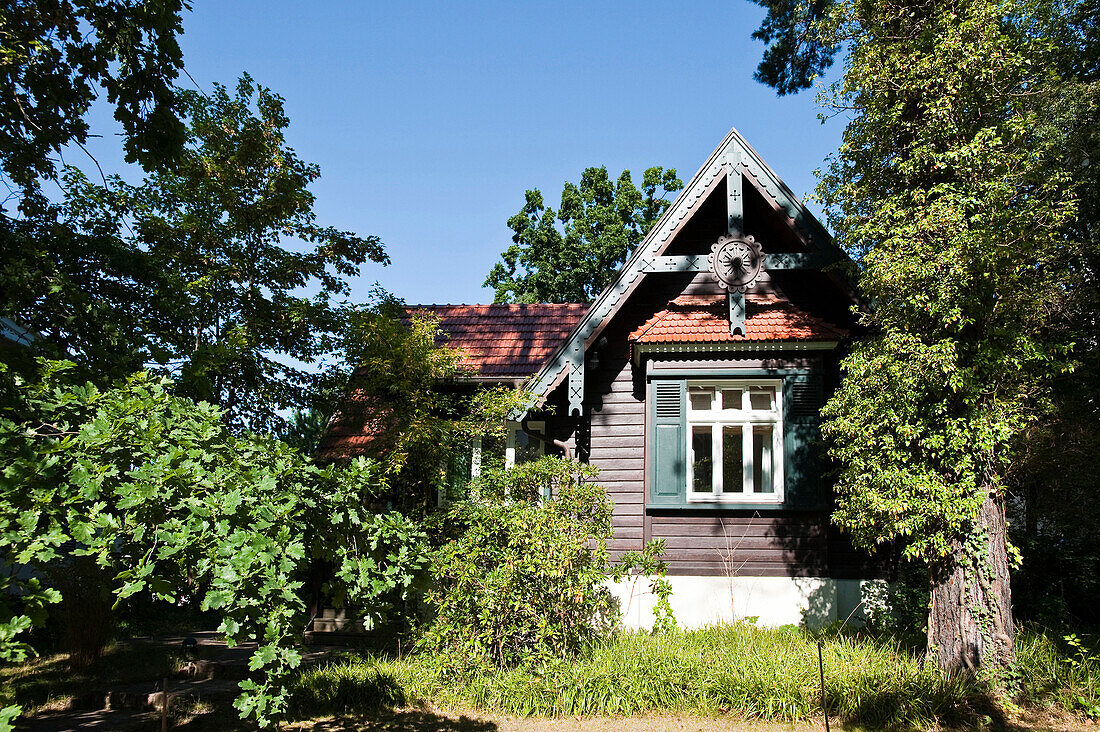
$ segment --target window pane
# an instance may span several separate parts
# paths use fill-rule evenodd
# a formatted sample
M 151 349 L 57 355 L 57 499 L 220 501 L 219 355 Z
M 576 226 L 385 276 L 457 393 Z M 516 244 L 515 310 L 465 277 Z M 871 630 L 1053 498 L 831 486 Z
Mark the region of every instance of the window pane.
M 531 461 L 536 460 L 541 456 L 541 442 L 521 430 L 517 430 L 515 437 L 515 463 L 519 464 Z
M 729 409 L 742 410 L 742 389 L 722 389 L 722 409 L 729 410 Z
M 692 410 L 711 410 L 713 401 L 714 387 L 691 387 L 689 391 L 690 405 Z
M 751 387 L 750 392 L 750 405 L 752 410 L 769 410 L 773 409 L 774 397 L 775 392 L 774 387 Z
M 482 447 L 480 459 L 480 465 L 483 473 L 486 468 L 494 468 L 501 469 L 505 466 L 506 446 L 505 438 L 496 436 L 487 435 L 482 438 Z
M 755 493 L 774 493 L 772 447 L 773 429 L 771 425 L 753 427 L 753 489 Z
M 693 492 L 711 493 L 713 489 L 712 476 L 712 434 L 711 427 L 706 425 L 697 425 L 692 427 L 693 473 L 693 483 L 692 488 Z
M 723 450 L 722 456 L 723 482 L 722 493 L 742 493 L 744 489 L 743 484 L 743 446 L 742 427 L 725 425 L 722 430 Z

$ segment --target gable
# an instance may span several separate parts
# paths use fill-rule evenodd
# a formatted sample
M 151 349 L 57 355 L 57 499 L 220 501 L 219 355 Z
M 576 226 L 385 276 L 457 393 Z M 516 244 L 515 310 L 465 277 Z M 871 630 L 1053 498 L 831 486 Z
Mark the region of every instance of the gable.
M 553 389 L 567 379 L 569 412 L 579 414 L 584 396 L 585 352 L 644 281 L 667 273 L 708 272 L 714 263 L 710 249 L 715 234 L 711 220 L 718 216 L 718 228 L 741 237 L 755 230 L 768 240 L 763 243 L 764 275 L 774 272 L 826 265 L 846 258 L 824 228 L 734 128 L 716 149 L 622 267 L 615 280 L 598 297 L 570 335 L 539 371 L 531 386 L 531 407 L 544 401 Z M 736 294 L 732 289 L 729 304 L 730 332 L 743 325 L 745 314 L 744 290 Z M 837 293 L 844 291 L 833 277 Z

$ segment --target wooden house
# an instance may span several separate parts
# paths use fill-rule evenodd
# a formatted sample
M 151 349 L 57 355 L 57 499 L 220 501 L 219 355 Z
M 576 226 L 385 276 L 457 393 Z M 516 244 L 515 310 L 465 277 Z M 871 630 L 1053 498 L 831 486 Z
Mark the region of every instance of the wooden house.
M 687 627 L 755 615 L 768 625 L 845 618 L 858 607 L 862 584 L 879 573 L 829 524 L 832 498 L 818 444 L 818 411 L 838 379 L 838 359 L 853 326 L 854 293 L 835 267 L 846 258 L 825 230 L 735 129 L 711 155 L 595 302 L 588 304 L 430 306 L 453 345 L 463 349 L 475 381 L 524 384 L 532 393 L 531 410 L 510 430 L 508 460 L 562 451 L 600 468 L 600 480 L 614 503 L 612 552 L 639 548 L 649 539 L 664 538 L 676 619 Z M 652 598 L 637 594 L 640 584 L 617 587 L 630 624 L 646 625 Z M 330 434 L 325 448 L 353 447 L 360 435 Z

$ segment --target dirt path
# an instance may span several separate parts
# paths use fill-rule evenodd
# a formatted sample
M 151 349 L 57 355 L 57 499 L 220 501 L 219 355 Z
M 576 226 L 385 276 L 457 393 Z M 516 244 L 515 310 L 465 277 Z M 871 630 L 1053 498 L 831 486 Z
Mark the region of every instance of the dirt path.
M 288 729 L 324 732 L 510 732 L 563 732 L 579 730 L 587 732 L 820 732 L 824 730 L 823 724 L 801 724 L 797 725 L 751 722 L 731 717 L 710 718 L 685 716 L 653 716 L 641 718 L 512 718 L 472 712 L 446 711 L 400 710 L 365 718 L 329 718 L 291 725 Z
M 790 724 L 755 721 L 729 716 L 712 718 L 686 715 L 649 716 L 641 718 L 516 718 L 472 712 L 429 710 L 398 710 L 362 718 L 346 717 L 321 719 L 289 725 L 290 730 L 329 732 L 642 732 L 824 732 L 823 721 Z M 1019 718 L 1010 722 L 1007 727 L 988 727 L 982 729 L 1010 732 L 1098 732 L 1100 725 L 1055 718 Z M 866 732 L 866 727 L 838 724 L 834 719 L 830 729 L 851 732 Z

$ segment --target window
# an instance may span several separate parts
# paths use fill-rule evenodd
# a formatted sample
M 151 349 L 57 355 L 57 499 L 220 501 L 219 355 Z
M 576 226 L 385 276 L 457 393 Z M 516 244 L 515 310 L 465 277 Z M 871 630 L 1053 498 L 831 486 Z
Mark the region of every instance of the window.
M 505 462 L 506 467 L 538 459 L 543 456 L 543 442 L 529 435 L 522 430 L 520 424 L 516 422 L 509 422 Z M 545 434 L 545 423 L 541 421 L 529 421 L 528 426 L 531 431 L 540 434 Z
M 783 501 L 783 439 L 781 381 L 688 381 L 687 386 L 687 496 L 689 501 L 764 503 Z

